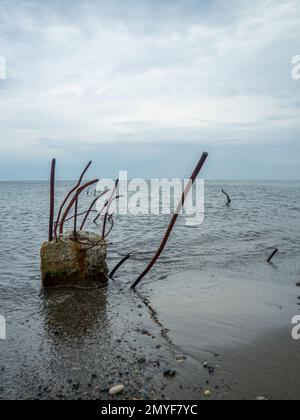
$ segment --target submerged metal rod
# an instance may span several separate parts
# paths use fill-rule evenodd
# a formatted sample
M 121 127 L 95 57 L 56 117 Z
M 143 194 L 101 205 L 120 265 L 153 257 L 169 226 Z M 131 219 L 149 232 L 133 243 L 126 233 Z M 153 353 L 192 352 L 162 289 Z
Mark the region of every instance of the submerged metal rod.
M 49 227 L 49 232 L 48 239 L 50 243 L 53 239 L 53 231 L 54 215 L 55 195 L 55 175 L 56 159 L 53 159 L 52 162 L 51 166 L 50 185 L 50 208 Z
M 276 248 L 270 256 L 267 261 L 270 263 L 274 256 L 278 253 L 278 249 Z
M 130 289 L 135 289 L 136 287 L 152 268 L 156 262 L 158 260 L 166 245 L 180 213 L 183 206 L 184 206 L 185 200 L 187 196 L 199 173 L 204 165 L 206 160 L 209 154 L 205 152 L 203 154 L 190 178 L 190 180 L 186 187 L 181 199 L 176 209 L 176 211 L 170 223 L 165 235 L 157 252 L 153 258 L 150 263 L 144 271 L 132 285 Z
M 132 256 L 136 251 L 133 252 L 125 256 L 114 268 L 111 272 L 109 276 L 112 280 L 115 274 L 124 263 L 131 258 L 131 254 Z
M 223 188 L 222 191 L 222 193 L 227 197 L 227 201 L 226 205 L 229 206 L 231 205 L 231 199 L 228 193 L 225 192 Z

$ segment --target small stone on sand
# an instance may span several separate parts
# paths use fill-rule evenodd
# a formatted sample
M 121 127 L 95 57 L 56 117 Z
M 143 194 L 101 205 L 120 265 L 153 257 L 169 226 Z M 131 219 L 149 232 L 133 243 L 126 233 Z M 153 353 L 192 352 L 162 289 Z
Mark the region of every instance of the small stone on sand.
M 205 390 L 204 393 L 205 398 L 206 397 L 210 397 L 211 395 L 211 391 L 209 390 Z
M 176 375 L 176 371 L 171 370 L 168 370 L 164 371 L 164 376 L 170 378 L 174 378 Z
M 110 396 L 114 396 L 119 394 L 123 392 L 124 388 L 124 385 L 120 384 L 115 386 L 114 385 L 111 389 L 110 387 L 109 394 Z

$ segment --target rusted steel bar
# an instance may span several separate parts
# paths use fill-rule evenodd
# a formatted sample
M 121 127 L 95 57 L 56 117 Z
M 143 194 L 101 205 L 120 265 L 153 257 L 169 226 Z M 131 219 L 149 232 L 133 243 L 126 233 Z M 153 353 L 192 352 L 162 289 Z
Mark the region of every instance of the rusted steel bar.
M 57 229 L 60 223 L 60 220 L 61 214 L 65 205 L 70 197 L 78 188 L 80 186 L 83 179 L 87 171 L 91 165 L 92 163 L 92 161 L 90 161 L 84 169 L 75 187 L 68 193 L 59 209 L 57 218 L 55 224 L 55 240 L 57 237 Z
M 114 226 L 113 214 L 109 215 L 109 216 L 107 220 L 110 222 L 111 222 L 111 226 L 107 233 L 104 230 L 103 235 L 103 239 L 106 239 L 108 237 L 112 230 Z
M 101 209 L 100 215 L 105 207 L 107 206 L 107 210 L 105 214 L 103 223 L 102 232 L 102 238 L 104 239 L 109 235 L 105 234 L 106 228 L 107 220 L 109 220 L 108 218 L 109 214 L 108 212 L 110 207 L 113 202 L 114 201 L 118 200 L 121 196 L 119 195 L 112 199 L 110 203 L 106 203 L 106 204 L 102 210 Z
M 77 221 L 78 205 L 78 195 L 75 201 L 74 218 L 74 234 L 75 242 L 77 242 Z
M 109 202 L 108 199 L 102 208 L 100 212 L 97 212 L 98 214 L 94 220 L 93 222 L 98 226 L 100 226 L 100 225 L 96 223 L 97 219 L 102 215 L 103 210 L 105 210 L 105 209 L 109 204 Z M 113 199 L 110 204 L 110 207 L 113 202 L 114 201 L 118 200 L 121 196 L 122 195 L 119 195 L 114 198 Z
M 222 193 L 226 196 L 227 200 L 226 206 L 227 204 L 228 208 L 231 204 L 231 200 L 232 201 L 228 193 L 225 192 L 223 188 L 222 191 Z
M 105 237 L 106 226 L 107 222 L 108 214 L 106 211 L 104 218 L 102 230 L 102 239 L 106 238 Z
M 97 197 L 94 199 L 87 212 L 83 220 L 81 225 L 80 230 L 83 230 L 85 224 L 88 217 L 97 201 L 103 196 L 109 192 L 109 190 L 108 190 L 104 192 L 103 192 Z
M 189 192 L 199 173 L 204 165 L 206 160 L 209 154 L 205 152 L 203 154 L 191 176 L 190 180 L 183 193 L 182 198 L 177 207 L 174 215 L 172 218 L 168 228 L 159 248 L 157 252 L 153 258 L 150 263 L 144 271 L 131 286 L 131 289 L 135 289 L 136 287 L 145 276 L 152 268 L 156 262 L 159 258 L 165 247 L 167 243 L 171 233 L 175 225 L 182 208 L 185 202 L 185 200 Z
M 111 272 L 109 276 L 112 280 L 115 274 L 125 262 L 131 258 L 131 254 L 132 255 L 137 251 L 133 251 L 135 252 L 130 253 L 123 258 L 114 268 Z
M 272 253 L 268 259 L 268 261 L 267 259 L 268 263 L 270 263 L 274 256 L 278 253 L 278 249 L 276 248 Z
M 59 233 L 62 234 L 63 232 L 63 227 L 66 219 L 71 209 L 78 198 L 82 191 L 91 185 L 95 184 L 95 183 L 99 182 L 99 179 L 95 179 L 89 182 L 88 182 L 79 188 L 78 188 L 76 193 L 75 195 L 70 202 L 61 219 Z
M 49 232 L 48 239 L 50 243 L 53 239 L 53 231 L 54 215 L 55 195 L 55 173 L 56 163 L 56 159 L 53 159 L 52 162 L 51 166 L 50 185 L 50 208 L 49 227 Z
M 101 238 L 100 240 L 92 244 L 92 246 L 86 249 L 85 247 L 84 252 L 86 252 L 92 249 L 97 246 L 101 243 L 105 244 L 104 243 L 104 240 Z
M 114 200 L 113 197 L 115 193 L 119 183 L 119 179 L 117 179 L 115 183 L 114 189 L 113 189 L 110 197 L 106 202 L 102 209 L 98 215 L 93 221 L 95 223 L 101 215 L 103 210 L 107 207 L 107 213 L 109 210 L 109 208 L 111 204 Z
M 84 211 L 84 212 L 79 213 L 78 212 L 77 217 L 86 215 L 88 211 Z M 74 219 L 74 215 L 72 216 L 71 216 L 67 218 L 66 219 L 64 222 L 65 223 L 69 221 Z M 98 211 L 96 210 L 91 210 L 91 212 L 98 213 Z M 59 225 L 57 226 L 60 226 L 60 222 Z

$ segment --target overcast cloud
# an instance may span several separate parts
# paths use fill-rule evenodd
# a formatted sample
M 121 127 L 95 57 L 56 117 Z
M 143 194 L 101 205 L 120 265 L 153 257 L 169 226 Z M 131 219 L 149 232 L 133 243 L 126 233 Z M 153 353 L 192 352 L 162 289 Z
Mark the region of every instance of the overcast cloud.
M 98 171 L 97 176 L 113 176 L 120 169 L 128 169 L 131 176 L 186 176 L 203 150 L 209 150 L 211 158 L 205 174 L 211 178 L 235 178 L 300 179 L 300 81 L 292 80 L 292 57 L 300 54 L 300 0 L 201 0 L 157 0 L 39 1 L 0 1 L 0 53 L 7 58 L 7 80 L 0 80 L 0 179 L 46 179 L 51 157 L 59 158 L 60 178 L 74 178 L 88 158 L 94 159 Z

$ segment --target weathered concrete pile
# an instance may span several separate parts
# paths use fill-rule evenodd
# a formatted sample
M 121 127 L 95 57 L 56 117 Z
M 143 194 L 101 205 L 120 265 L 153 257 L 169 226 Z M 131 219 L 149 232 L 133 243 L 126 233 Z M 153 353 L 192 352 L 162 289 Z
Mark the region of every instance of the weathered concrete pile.
M 85 231 L 78 231 L 76 234 L 77 237 L 75 241 L 74 231 L 64 234 L 60 237 L 49 242 L 45 242 L 41 248 L 41 263 L 42 281 L 44 287 L 72 286 L 87 287 L 93 287 L 107 282 L 108 276 L 108 269 L 106 261 L 106 243 L 100 235 Z

